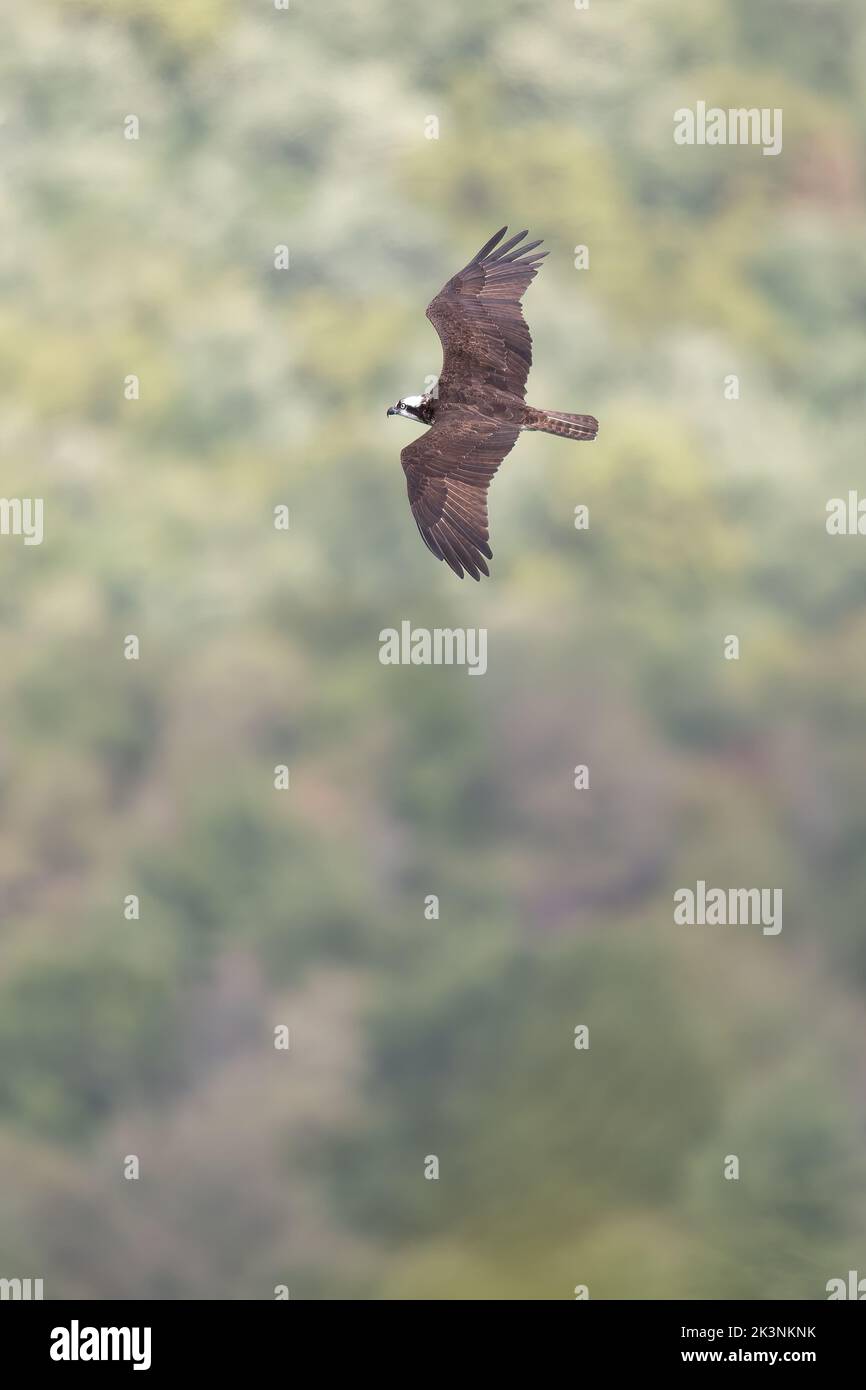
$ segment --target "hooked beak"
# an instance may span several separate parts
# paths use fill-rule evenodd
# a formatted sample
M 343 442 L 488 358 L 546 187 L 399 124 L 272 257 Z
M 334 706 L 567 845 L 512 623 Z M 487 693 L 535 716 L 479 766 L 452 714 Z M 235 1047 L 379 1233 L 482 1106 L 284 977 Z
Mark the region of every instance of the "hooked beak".
M 392 407 L 387 409 L 386 417 L 394 415 L 398 412 Z

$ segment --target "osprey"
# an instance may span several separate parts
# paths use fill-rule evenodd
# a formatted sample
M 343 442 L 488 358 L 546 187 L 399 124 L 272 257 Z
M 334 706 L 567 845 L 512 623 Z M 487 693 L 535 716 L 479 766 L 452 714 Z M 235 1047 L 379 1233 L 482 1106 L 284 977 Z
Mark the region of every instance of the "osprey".
M 594 440 L 599 426 L 593 416 L 536 409 L 525 404 L 525 386 L 531 362 L 531 337 L 519 303 L 545 254 L 535 252 L 541 240 L 519 245 L 528 234 L 525 230 L 500 245 L 508 227 L 501 228 L 461 271 L 450 280 L 427 307 L 427 316 L 436 329 L 443 348 L 443 365 L 437 387 L 422 395 L 405 397 L 386 411 L 431 426 L 401 452 L 411 509 L 423 541 L 437 558 L 445 561 L 459 577 L 489 575 L 486 560 L 491 559 L 486 494 L 495 472 L 522 430 L 542 431 L 575 440 Z

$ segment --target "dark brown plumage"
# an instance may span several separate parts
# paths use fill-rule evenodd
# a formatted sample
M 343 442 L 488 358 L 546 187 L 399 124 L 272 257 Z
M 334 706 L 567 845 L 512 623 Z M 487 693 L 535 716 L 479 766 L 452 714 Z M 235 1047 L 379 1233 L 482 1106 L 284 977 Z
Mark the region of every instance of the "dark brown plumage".
M 574 439 L 594 439 L 599 425 L 593 417 L 538 410 L 524 404 L 526 383 L 532 359 L 531 337 L 519 302 L 546 253 L 536 252 L 540 240 L 519 246 L 528 233 L 524 231 L 502 243 L 507 228 L 499 230 L 429 304 L 426 314 L 436 329 L 443 347 L 443 365 L 437 389 L 412 403 L 401 401 L 387 413 L 408 415 L 432 427 L 401 451 L 412 513 L 427 547 L 459 576 L 489 574 L 486 561 L 493 557 L 489 544 L 487 493 L 493 475 L 523 429 L 540 430 Z

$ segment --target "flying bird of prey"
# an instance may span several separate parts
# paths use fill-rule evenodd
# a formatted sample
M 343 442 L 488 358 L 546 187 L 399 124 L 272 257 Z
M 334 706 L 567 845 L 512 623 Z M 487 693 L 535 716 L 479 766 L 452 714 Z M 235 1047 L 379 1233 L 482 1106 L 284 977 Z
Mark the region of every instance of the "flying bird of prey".
M 538 409 L 525 404 L 525 388 L 531 362 L 531 337 L 519 303 L 546 252 L 536 252 L 541 240 L 522 244 L 526 230 L 502 243 L 507 227 L 500 229 L 428 305 L 427 316 L 436 329 L 443 347 L 443 366 L 436 388 L 419 396 L 406 396 L 386 412 L 427 424 L 430 428 L 401 451 L 411 509 L 423 540 L 437 558 L 445 561 L 459 577 L 489 575 L 486 560 L 493 558 L 489 543 L 487 492 L 495 472 L 522 430 L 541 431 L 574 440 L 594 440 L 599 426 L 593 416 Z

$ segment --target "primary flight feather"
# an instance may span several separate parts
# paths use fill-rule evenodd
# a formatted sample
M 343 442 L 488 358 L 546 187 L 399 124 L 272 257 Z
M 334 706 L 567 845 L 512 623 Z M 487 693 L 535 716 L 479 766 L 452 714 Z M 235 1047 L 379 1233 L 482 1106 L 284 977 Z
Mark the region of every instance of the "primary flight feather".
M 449 281 L 427 307 L 427 316 L 436 329 L 443 347 L 443 365 L 436 389 L 422 395 L 405 397 L 387 411 L 431 426 L 401 452 L 411 509 L 423 541 L 438 559 L 444 560 L 459 577 L 490 575 L 486 561 L 493 557 L 489 544 L 487 492 L 495 472 L 522 430 L 542 431 L 575 440 L 594 440 L 599 424 L 593 416 L 536 409 L 525 404 L 525 386 L 532 359 L 531 337 L 519 302 L 547 252 L 537 252 L 540 241 L 525 243 L 526 230 L 502 243 L 507 227 L 501 228 L 461 271 Z

